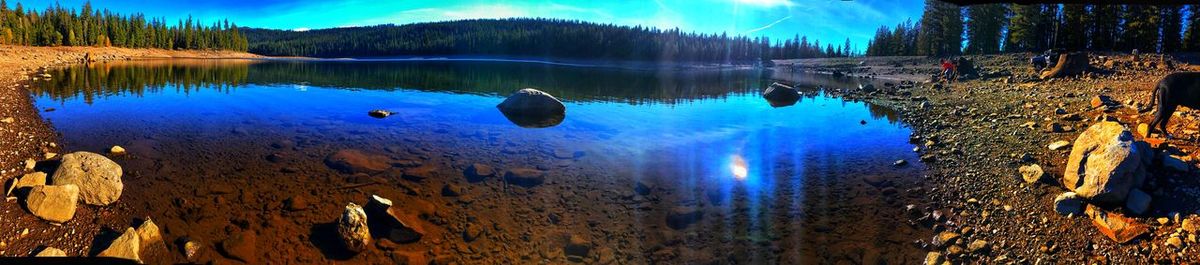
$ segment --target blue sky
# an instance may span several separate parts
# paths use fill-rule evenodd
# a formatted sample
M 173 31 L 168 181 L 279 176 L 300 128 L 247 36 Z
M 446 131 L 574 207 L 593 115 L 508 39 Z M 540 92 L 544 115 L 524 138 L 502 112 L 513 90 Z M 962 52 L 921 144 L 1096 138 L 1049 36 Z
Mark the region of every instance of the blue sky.
M 206 21 L 228 18 L 242 26 L 282 29 L 309 29 L 393 23 L 397 24 L 479 18 L 537 17 L 571 19 L 625 25 L 639 25 L 679 29 L 691 32 L 743 34 L 753 36 L 766 36 L 777 39 L 799 34 L 828 43 L 842 44 L 847 37 L 861 49 L 879 25 L 892 26 L 906 19 L 918 20 L 924 3 L 920 0 L 601 0 L 521 0 L 499 1 L 465 0 L 307 0 L 92 0 L 93 6 L 123 13 L 140 12 L 152 17 L 164 17 L 170 20 L 191 16 Z M 8 0 L 10 6 L 19 1 L 27 7 L 43 8 L 57 2 L 66 7 L 80 7 L 85 0 Z

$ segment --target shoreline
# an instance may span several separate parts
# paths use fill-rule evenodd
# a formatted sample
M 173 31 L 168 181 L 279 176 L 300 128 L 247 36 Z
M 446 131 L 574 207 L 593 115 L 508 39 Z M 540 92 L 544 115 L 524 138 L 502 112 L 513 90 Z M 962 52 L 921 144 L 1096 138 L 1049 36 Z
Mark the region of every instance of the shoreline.
M 829 69 L 842 69 L 850 76 L 872 76 L 876 78 L 846 78 L 852 82 L 873 83 L 879 91 L 870 93 L 854 88 L 834 90 L 839 96 L 889 108 L 901 113 L 900 119 L 914 130 L 911 138 L 928 170 L 925 186 L 930 190 L 926 207 L 940 211 L 946 218 L 930 226 L 937 235 L 952 235 L 957 239 L 943 245 L 933 238 L 914 238 L 914 243 L 929 253 L 954 263 L 1159 263 L 1163 262 L 1180 263 L 1200 262 L 1200 249 L 1194 233 L 1181 229 L 1181 220 L 1198 217 L 1200 206 L 1196 204 L 1200 182 L 1195 178 L 1200 121 L 1194 111 L 1178 111 L 1168 129 L 1179 138 L 1167 141 L 1166 148 L 1152 150 L 1156 157 L 1181 155 L 1189 172 L 1173 172 L 1151 165 L 1148 193 L 1153 195 L 1153 204 L 1146 214 L 1133 214 L 1118 206 L 1102 206 L 1105 211 L 1123 214 L 1148 227 L 1149 233 L 1126 243 L 1118 243 L 1102 234 L 1087 216 L 1067 216 L 1054 212 L 1055 195 L 1068 191 L 1060 183 L 1070 148 L 1051 150 L 1046 145 L 1059 140 L 1072 142 L 1096 120 L 1114 120 L 1131 129 L 1150 121 L 1153 113 L 1147 106 L 1151 90 L 1161 77 L 1171 72 L 1200 70 L 1194 65 L 1178 62 L 1171 69 L 1148 61 L 1159 61 L 1155 55 L 1144 56 L 1142 62 L 1134 62 L 1130 55 L 1104 54 L 1105 58 L 1093 55 L 1091 65 L 1109 73 L 1039 80 L 1031 67 L 1024 64 L 1027 53 L 965 57 L 994 77 L 964 80 L 937 88 L 927 82 L 929 74 L 936 73 L 936 58 L 898 57 L 811 59 L 783 64 L 782 68 L 818 72 Z M 1039 182 L 1025 183 L 1017 167 L 1038 163 L 1046 172 Z M 1090 102 L 1097 95 L 1111 96 L 1121 106 L 1117 109 L 1093 108 Z M 907 89 L 881 85 L 895 79 L 913 81 L 917 86 Z M 1167 245 L 1170 238 L 1182 238 L 1183 248 Z M 1103 60 L 1117 61 L 1116 66 L 1105 66 Z M 1066 126 L 1065 130 L 1051 130 L 1055 125 Z

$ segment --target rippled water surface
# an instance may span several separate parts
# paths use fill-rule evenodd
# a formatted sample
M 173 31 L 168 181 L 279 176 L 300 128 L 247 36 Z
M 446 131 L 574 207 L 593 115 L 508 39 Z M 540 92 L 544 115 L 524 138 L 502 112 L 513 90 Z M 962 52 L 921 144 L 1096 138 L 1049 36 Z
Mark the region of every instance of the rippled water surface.
M 266 260 L 313 262 L 328 259 L 375 263 L 410 254 L 473 263 L 495 262 L 746 263 L 916 262 L 922 255 L 910 242 L 928 233 L 912 228 L 903 215 L 904 205 L 921 199 L 921 167 L 908 140 L 910 132 L 891 111 L 827 96 L 815 87 L 801 87 L 804 97 L 793 105 L 774 108 L 758 93 L 772 81 L 768 70 L 634 70 L 505 62 L 387 62 L 201 61 L 174 60 L 113 63 L 63 69 L 35 87 L 36 104 L 61 134 L 65 150 L 102 152 L 115 144 L 129 149 L 129 155 L 113 158 L 125 168 L 126 192 L 120 201 L 135 216 L 151 216 L 164 225 L 165 238 L 198 237 L 214 248 L 232 231 L 258 234 L 259 256 Z M 363 205 L 372 193 L 393 199 L 397 207 L 419 215 L 427 234 L 417 243 L 378 245 L 357 255 L 340 250 L 331 223 L 349 201 Z M 567 103 L 566 119 L 549 128 L 524 128 L 513 123 L 495 108 L 511 91 L 528 87 L 549 92 Z M 391 168 L 370 172 L 340 172 L 326 163 L 332 153 L 356 149 L 368 160 Z M 532 169 L 547 173 L 539 186 L 513 185 L 501 176 L 513 169 Z M 474 182 L 463 175 L 472 164 L 495 167 L 497 176 Z M 847 81 L 812 76 L 807 83 L 847 87 Z M 394 116 L 376 120 L 366 113 L 374 108 L 394 111 Z M 589 246 L 584 254 L 570 249 L 571 239 Z M 305 200 L 309 206 L 297 210 L 285 201 Z M 873 186 L 862 180 L 868 176 L 889 181 Z M 911 163 L 903 168 L 890 165 L 901 158 Z

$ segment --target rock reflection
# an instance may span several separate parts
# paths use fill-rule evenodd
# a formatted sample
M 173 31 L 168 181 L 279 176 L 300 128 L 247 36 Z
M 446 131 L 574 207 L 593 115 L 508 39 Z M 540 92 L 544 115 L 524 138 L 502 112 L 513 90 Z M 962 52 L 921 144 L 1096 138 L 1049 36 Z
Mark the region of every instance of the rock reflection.
M 538 115 L 519 113 L 512 113 L 501 110 L 500 112 L 511 122 L 518 126 L 526 128 L 546 128 L 555 126 L 561 123 L 565 119 L 565 114 L 552 114 Z

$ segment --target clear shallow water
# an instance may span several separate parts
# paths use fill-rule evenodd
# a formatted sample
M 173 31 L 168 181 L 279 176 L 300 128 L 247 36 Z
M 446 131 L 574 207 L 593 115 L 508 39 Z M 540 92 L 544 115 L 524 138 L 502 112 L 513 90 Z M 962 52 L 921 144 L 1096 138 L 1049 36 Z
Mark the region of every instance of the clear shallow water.
M 61 70 L 35 88 L 37 107 L 56 110 L 42 113 L 62 135 L 65 150 L 102 151 L 113 145 L 125 146 L 131 154 L 117 159 L 126 169 L 127 195 L 121 198 L 139 215 L 167 219 L 169 238 L 195 234 L 218 241 L 231 220 L 244 230 L 299 235 L 261 243 L 293 254 L 261 253 L 268 259 L 310 256 L 311 260 L 338 259 L 372 262 L 376 254 L 345 255 L 320 242 L 322 224 L 331 221 L 346 202 L 364 203 L 366 194 L 384 194 L 398 201 L 427 201 L 439 207 L 439 214 L 429 218 L 432 237 L 446 240 L 402 246 L 414 250 L 428 249 L 468 261 L 479 255 L 457 247 L 464 224 L 490 220 L 494 238 L 462 244 L 516 244 L 482 256 L 514 260 L 564 260 L 563 254 L 545 253 L 562 245 L 524 240 L 542 238 L 555 243 L 565 233 L 584 234 L 596 248 L 588 260 L 704 262 L 708 261 L 806 263 L 916 260 L 920 252 L 907 243 L 924 233 L 909 228 L 902 215 L 903 205 L 919 199 L 920 163 L 895 169 L 889 165 L 900 158 L 915 162 L 908 130 L 885 109 L 825 96 L 814 87 L 804 88 L 806 96 L 794 105 L 774 108 L 758 95 L 772 74 L 761 70 L 655 71 L 592 68 L 505 62 L 277 62 L 178 60 L 105 64 Z M 517 127 L 494 108 L 508 93 L 527 86 L 546 91 L 567 102 L 567 115 L 558 126 L 536 129 Z M 547 183 L 533 188 L 513 188 L 501 182 L 467 183 L 461 172 L 472 164 L 486 164 L 500 169 L 535 168 L 548 172 Z M 326 167 L 322 160 L 343 148 L 383 155 L 393 169 L 377 174 L 345 174 Z M 704 217 L 682 229 L 664 222 L 682 206 L 705 213 Z M 298 213 L 279 210 L 281 200 L 310 196 L 314 209 Z M 868 175 L 883 175 L 892 180 L 891 192 L 866 184 L 861 179 Z M 429 168 L 433 177 L 414 182 L 400 177 L 409 171 Z M 237 198 L 209 192 L 213 186 L 237 185 Z M 389 109 L 397 114 L 381 120 L 366 115 L 372 109 Z M 439 191 L 448 185 L 464 188 L 464 196 L 445 196 Z M 279 215 L 294 220 L 295 228 L 268 225 Z M 370 182 L 380 184 L 347 190 L 339 187 Z M 179 206 L 178 199 L 192 201 L 195 205 Z M 213 208 L 197 214 L 188 208 Z M 638 186 L 651 187 L 645 195 Z

